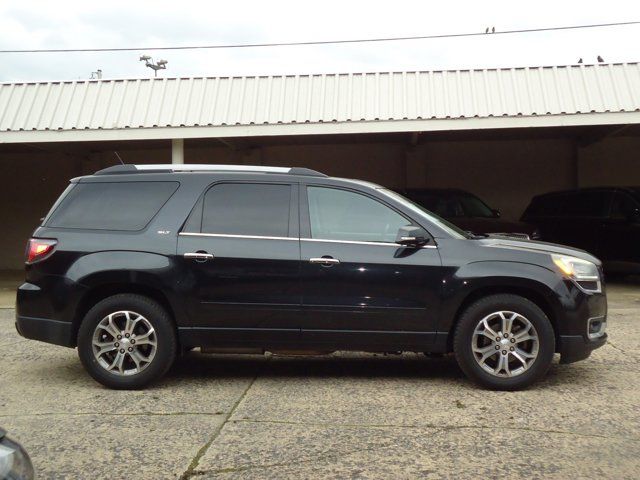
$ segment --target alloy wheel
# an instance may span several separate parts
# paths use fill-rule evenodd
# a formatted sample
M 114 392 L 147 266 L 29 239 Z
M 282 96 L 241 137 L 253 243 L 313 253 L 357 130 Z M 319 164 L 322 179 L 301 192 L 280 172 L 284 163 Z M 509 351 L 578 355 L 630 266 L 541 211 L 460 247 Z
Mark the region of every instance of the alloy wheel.
M 488 315 L 479 321 L 474 330 L 471 342 L 471 347 L 476 361 L 482 369 L 494 376 L 501 377 L 514 377 L 522 374 L 528 370 L 537 358 L 540 344 L 538 333 L 532 323 L 522 315 L 516 312 L 508 311 L 498 311 Z
M 110 373 L 121 376 L 138 374 L 150 365 L 154 358 L 157 350 L 157 338 L 156 333 L 152 325 L 144 316 L 132 311 L 123 310 L 112 313 L 104 317 L 95 328 L 92 339 L 92 351 L 97 362 Z

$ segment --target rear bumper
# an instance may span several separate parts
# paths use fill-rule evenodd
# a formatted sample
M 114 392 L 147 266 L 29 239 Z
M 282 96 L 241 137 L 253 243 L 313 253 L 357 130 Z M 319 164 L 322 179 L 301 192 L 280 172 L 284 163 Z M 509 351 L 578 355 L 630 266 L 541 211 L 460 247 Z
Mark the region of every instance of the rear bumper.
M 16 301 L 16 329 L 23 337 L 69 347 L 75 347 L 76 341 L 73 323 L 75 314 L 79 300 L 87 288 L 65 277 L 54 275 L 39 276 L 36 282 L 26 282 L 18 287 Z
M 75 347 L 75 340 L 73 337 L 72 323 L 50 319 L 24 316 L 17 315 L 15 324 L 17 330 L 20 335 L 26 338 L 45 342 L 68 347 Z
M 601 347 L 607 343 L 607 334 L 604 334 L 600 337 L 587 340 L 583 335 L 561 335 L 559 338 L 559 346 L 558 350 L 561 356 L 560 363 L 565 364 L 576 362 L 588 358 L 593 350 Z

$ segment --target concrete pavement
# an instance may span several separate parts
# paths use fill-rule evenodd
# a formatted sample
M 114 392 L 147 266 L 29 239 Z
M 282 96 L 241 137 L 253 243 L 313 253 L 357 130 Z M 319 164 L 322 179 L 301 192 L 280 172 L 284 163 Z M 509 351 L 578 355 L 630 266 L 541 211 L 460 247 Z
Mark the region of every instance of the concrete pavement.
M 94 382 L 82 369 L 75 351 L 23 339 L 13 329 L 13 309 L 0 309 L 0 350 L 4 364 L 0 368 L 0 424 L 31 453 L 39 478 L 418 478 L 523 476 L 529 478 L 637 478 L 640 467 L 640 291 L 636 284 L 610 286 L 609 344 L 594 353 L 588 360 L 571 365 L 553 365 L 546 379 L 526 392 L 484 392 L 465 379 L 452 358 L 428 359 L 420 355 L 391 356 L 342 353 L 324 357 L 232 356 L 192 354 L 180 360 L 161 384 L 142 392 L 109 391 Z

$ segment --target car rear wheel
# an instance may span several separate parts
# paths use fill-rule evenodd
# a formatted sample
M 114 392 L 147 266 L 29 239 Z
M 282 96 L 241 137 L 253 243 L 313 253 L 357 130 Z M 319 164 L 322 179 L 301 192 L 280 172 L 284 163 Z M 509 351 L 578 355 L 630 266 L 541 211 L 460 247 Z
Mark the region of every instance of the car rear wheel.
M 454 339 L 454 351 L 460 367 L 470 379 L 487 388 L 499 390 L 516 390 L 525 388 L 541 378 L 547 371 L 552 361 L 555 350 L 555 335 L 549 319 L 539 307 L 528 299 L 516 295 L 500 294 L 486 297 L 475 302 L 464 311 L 456 327 Z
M 88 373 L 97 381 L 108 387 L 116 389 L 139 389 L 160 378 L 172 365 L 176 356 L 177 346 L 177 339 L 174 326 L 167 312 L 158 303 L 144 296 L 131 294 L 118 294 L 100 301 L 87 313 L 80 327 L 78 335 L 78 351 L 80 359 Z

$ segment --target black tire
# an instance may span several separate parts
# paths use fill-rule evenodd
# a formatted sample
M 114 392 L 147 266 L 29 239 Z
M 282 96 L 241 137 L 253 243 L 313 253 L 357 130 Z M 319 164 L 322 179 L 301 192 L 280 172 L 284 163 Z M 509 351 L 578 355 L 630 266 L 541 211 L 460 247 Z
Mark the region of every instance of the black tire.
M 552 362 L 555 350 L 555 336 L 552 324 L 542 310 L 535 304 L 529 300 L 520 296 L 511 294 L 496 294 L 481 299 L 475 302 L 464 311 L 457 324 L 454 335 L 454 350 L 457 361 L 466 376 L 476 383 L 488 389 L 511 391 L 526 388 L 543 377 L 546 373 Z M 500 311 L 506 311 L 518 313 L 527 319 L 536 330 L 538 338 L 538 347 L 537 356 L 528 367 L 521 373 L 512 377 L 498 376 L 488 372 L 480 366 L 472 349 L 473 336 L 477 325 L 487 316 Z M 497 357 L 492 358 L 499 358 L 500 352 L 496 352 Z
M 77 340 L 78 352 L 81 362 L 89 374 L 98 382 L 112 389 L 140 389 L 162 377 L 169 369 L 175 360 L 178 346 L 176 330 L 168 313 L 156 302 L 144 296 L 133 294 L 118 294 L 100 301 L 86 314 L 79 329 Z M 102 367 L 94 355 L 92 341 L 95 329 L 106 316 L 115 312 L 124 310 L 135 312 L 143 316 L 153 327 L 157 344 L 154 358 L 140 372 L 125 376 L 113 373 Z

